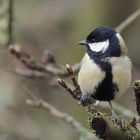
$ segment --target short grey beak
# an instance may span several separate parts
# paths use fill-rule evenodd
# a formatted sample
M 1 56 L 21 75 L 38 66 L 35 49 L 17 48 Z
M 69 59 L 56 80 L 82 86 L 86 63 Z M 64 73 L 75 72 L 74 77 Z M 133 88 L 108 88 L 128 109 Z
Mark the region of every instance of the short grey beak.
M 87 45 L 87 41 L 85 40 L 80 41 L 78 44 L 81 45 Z

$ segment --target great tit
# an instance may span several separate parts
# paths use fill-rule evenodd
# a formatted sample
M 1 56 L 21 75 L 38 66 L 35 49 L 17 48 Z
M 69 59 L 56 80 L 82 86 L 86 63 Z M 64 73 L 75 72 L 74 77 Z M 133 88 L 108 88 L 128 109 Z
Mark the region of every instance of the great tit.
M 115 96 L 126 92 L 126 91 L 130 85 L 131 79 L 131 72 L 132 64 L 130 59 L 127 54 L 127 49 L 124 41 L 120 34 L 114 29 L 110 27 L 99 27 L 94 30 L 87 36 L 86 40 L 80 41 L 79 44 L 81 45 L 85 45 L 86 47 L 86 52 L 81 62 L 81 67 L 78 76 L 78 83 L 81 89 L 82 93 L 81 99 L 80 100 L 81 104 L 86 105 L 97 103 L 99 101 L 108 101 L 112 111 L 112 113 L 115 113 L 112 107 L 111 100 L 113 100 Z

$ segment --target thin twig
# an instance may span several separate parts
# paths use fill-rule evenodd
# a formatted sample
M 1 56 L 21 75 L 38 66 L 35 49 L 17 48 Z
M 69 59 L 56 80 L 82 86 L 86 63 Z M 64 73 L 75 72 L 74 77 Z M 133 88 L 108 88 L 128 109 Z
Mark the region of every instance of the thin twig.
M 118 139 L 128 139 L 133 140 L 133 138 L 140 138 L 139 132 L 138 129 L 134 128 L 132 125 L 132 121 L 127 121 L 127 119 L 123 121 L 124 126 L 122 128 L 122 124 L 120 122 L 120 117 L 111 117 L 106 114 L 104 114 L 100 112 L 96 109 L 95 108 L 91 108 L 90 105 L 87 104 L 86 109 L 89 115 L 90 124 L 91 128 L 95 130 L 96 133 L 99 137 L 104 139 L 105 138 L 117 140 Z M 72 89 L 67 85 L 65 81 L 61 80 L 58 81 L 60 85 L 61 86 L 68 91 L 73 98 L 79 101 L 79 100 L 81 96 L 81 91 L 79 86 L 75 78 L 74 77 L 72 68 L 71 68 L 67 63 L 66 68 L 70 76 L 70 80 L 73 82 L 74 90 L 70 90 Z M 79 91 L 77 92 L 76 92 L 77 90 Z M 84 105 L 83 107 L 85 107 Z M 78 88 L 77 87 L 78 85 Z
M 43 72 L 48 74 L 55 75 L 70 77 L 74 87 L 74 90 L 70 88 L 66 83 L 66 82 L 62 80 L 58 80 L 59 84 L 71 94 L 74 99 L 79 100 L 81 95 L 81 91 L 79 86 L 74 76 L 74 73 L 79 71 L 80 64 L 76 65 L 77 66 L 76 69 L 72 70 L 72 68 L 69 65 L 66 66 L 66 70 L 63 70 L 50 66 L 38 63 L 32 59 L 26 52 L 23 51 L 20 47 L 13 46 L 9 48 L 11 54 L 15 55 L 17 59 L 21 62 L 25 67 L 29 68 L 30 70 Z M 49 112 L 49 113 L 56 117 L 56 118 L 60 119 L 68 123 L 71 124 L 72 127 L 75 128 L 81 135 L 85 134 L 86 136 L 90 134 L 91 133 L 84 128 L 71 117 L 68 114 L 58 111 L 56 108 L 53 107 L 53 106 L 43 100 L 35 96 L 32 93 L 28 91 L 28 95 L 29 95 L 30 99 L 27 99 L 27 104 L 33 107 L 39 107 L 39 108 L 42 108 Z M 97 124 L 97 117 L 99 122 L 99 123 L 102 122 L 105 127 L 103 130 L 102 127 L 101 128 L 103 133 L 100 136 L 105 136 L 105 138 L 108 138 L 110 135 L 113 140 L 116 137 L 116 134 L 111 134 L 112 130 L 116 130 L 114 132 L 120 132 L 120 125 L 117 123 L 118 122 L 118 119 L 114 119 L 114 120 L 110 117 L 109 116 L 106 116 L 105 115 L 97 110 L 93 109 L 93 113 L 91 109 L 88 110 L 87 112 L 92 115 L 92 122 L 91 122 L 93 126 L 96 124 Z M 137 10 L 134 14 L 131 15 L 117 27 L 116 28 L 117 31 L 122 32 L 127 27 L 140 15 L 140 10 Z M 125 135 L 131 139 L 133 139 L 133 137 L 130 136 L 133 136 L 138 131 L 133 127 L 133 128 L 131 128 L 131 124 L 133 123 L 128 122 L 129 124 L 127 126 L 124 127 L 127 128 L 124 135 L 122 135 L 122 131 L 120 136 L 122 139 L 123 137 Z M 139 134 L 137 134 L 139 138 Z M 97 129 L 93 127 L 94 129 Z M 96 121 L 94 119 L 96 119 Z M 98 129 L 99 127 L 97 128 Z
M 116 27 L 116 30 L 121 33 L 121 32 L 133 22 L 140 16 L 140 9 L 137 10 L 133 13 L 119 25 Z
M 70 94 L 73 98 L 77 99 L 77 96 L 75 96 L 75 92 L 73 92 L 73 90 L 68 86 L 64 80 L 60 79 L 58 79 L 58 84 L 62 87 L 69 93 L 70 93 Z
M 76 89 L 80 91 L 80 88 L 74 76 L 74 72 L 72 68 L 68 63 L 66 66 L 66 68 L 68 73 L 73 84 Z
M 77 82 L 76 78 L 74 76 L 74 72 L 72 68 L 68 63 L 66 66 L 66 68 L 68 75 L 70 78 L 73 84 L 74 88 L 74 90 L 73 90 L 68 86 L 64 80 L 60 79 L 58 79 L 58 84 L 66 90 L 68 91 L 68 94 L 69 92 L 71 96 L 75 99 L 79 101 L 79 100 L 81 96 L 81 90 L 79 84 Z
M 23 51 L 19 45 L 10 45 L 9 48 L 9 52 L 13 55 L 27 68 L 33 71 L 44 72 L 42 73 L 53 75 L 51 76 L 56 76 L 67 77 L 69 75 L 67 71 L 61 68 L 57 67 L 56 68 L 53 64 L 52 66 L 52 62 L 49 66 L 49 64 L 47 65 L 36 62 L 29 54 Z M 75 75 L 79 70 L 80 68 L 80 64 L 75 64 L 73 67 Z
M 15 69 L 15 67 L 10 69 L 10 73 L 11 72 L 17 75 L 24 77 L 31 78 L 35 78 L 40 79 L 38 78 L 43 79 L 44 79 L 49 77 L 50 76 L 42 72 L 36 71 L 30 70 L 32 69 L 25 68 L 21 68 L 17 66 Z
M 75 80 L 71 75 L 71 71 L 66 71 L 61 68 L 56 67 L 51 65 L 45 65 L 46 62 L 51 62 L 55 63 L 55 59 L 51 53 L 51 55 L 47 55 L 47 59 L 46 61 L 46 57 L 44 58 L 43 56 L 43 63 L 45 64 L 40 64 L 36 62 L 36 61 L 20 48 L 18 51 L 17 46 L 18 45 L 13 45 L 9 47 L 9 49 L 11 54 L 16 56 L 17 59 L 28 68 L 33 71 L 37 71 L 49 74 L 53 76 L 69 77 L 68 76 L 70 75 L 73 83 L 76 84 Z M 119 25 L 116 28 L 116 29 L 118 32 L 122 32 L 125 28 L 129 26 L 133 21 L 139 17 L 140 13 L 140 9 L 139 9 L 136 11 L 125 20 Z M 12 12 L 11 15 L 9 19 L 9 33 L 11 37 L 10 38 L 12 37 L 12 22 L 10 22 L 12 19 Z M 80 63 L 76 64 L 72 67 L 75 74 L 77 74 L 80 68 Z M 37 77 L 39 76 L 37 75 L 35 76 L 34 74 L 36 73 L 32 72 L 34 76 L 33 77 Z M 27 72 L 28 77 L 31 77 L 32 77 L 32 74 L 31 75 L 31 76 Z M 50 57 L 48 59 L 48 56 L 52 56 L 51 57 L 51 60 Z M 11 5 L 13 4 L 11 0 Z M 77 86 L 78 89 L 78 86 L 76 85 L 74 86 Z M 23 73 L 22 75 L 24 75 Z
M 72 117 L 65 113 L 58 110 L 53 106 L 45 101 L 34 95 L 29 89 L 25 88 L 23 89 L 25 89 L 27 94 L 29 97 L 30 98 L 26 100 L 27 105 L 32 106 L 30 107 L 41 108 L 45 110 L 55 117 L 65 122 L 71 126 L 78 132 L 80 136 L 78 137 L 87 138 L 89 137 L 93 139 L 95 138 L 95 135 L 91 134 L 91 132 L 90 132 L 79 123 Z

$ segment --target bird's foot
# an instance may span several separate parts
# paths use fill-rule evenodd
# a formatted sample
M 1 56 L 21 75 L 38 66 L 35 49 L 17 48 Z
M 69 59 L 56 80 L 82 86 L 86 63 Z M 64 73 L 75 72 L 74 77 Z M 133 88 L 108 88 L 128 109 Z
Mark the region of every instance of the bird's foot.
M 117 115 L 115 111 L 114 110 L 110 111 L 112 112 L 112 117 L 117 119 L 118 121 L 119 126 L 120 124 L 121 129 L 124 129 L 125 128 L 125 124 L 124 120 L 121 116 Z
M 111 110 L 112 116 L 113 117 L 117 117 L 117 115 L 115 111 L 113 110 Z
M 119 116 L 119 122 L 117 123 L 119 123 L 122 130 L 126 129 L 125 128 L 125 123 L 123 118 Z
M 88 105 L 87 99 L 87 96 L 82 95 L 80 98 L 79 102 L 77 102 L 81 105 L 86 106 Z
M 92 104 L 96 105 L 100 102 L 97 100 L 96 100 L 93 98 L 87 95 L 82 95 L 79 101 L 79 104 L 82 104 L 84 106 L 92 105 Z
M 119 126 L 120 124 L 121 129 L 124 129 L 125 128 L 125 124 L 123 118 L 116 114 L 115 110 L 113 109 L 112 104 L 113 103 L 109 102 L 110 108 L 111 109 L 112 117 L 117 119 L 118 121 Z

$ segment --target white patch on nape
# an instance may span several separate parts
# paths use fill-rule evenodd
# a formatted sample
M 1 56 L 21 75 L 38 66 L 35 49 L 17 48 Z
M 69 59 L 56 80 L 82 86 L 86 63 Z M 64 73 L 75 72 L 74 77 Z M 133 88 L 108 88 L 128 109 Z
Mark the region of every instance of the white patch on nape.
M 117 38 L 120 39 L 122 38 L 120 34 L 121 33 L 116 33 Z
M 116 33 L 116 37 L 118 38 L 120 46 L 121 52 L 123 55 L 127 55 L 128 52 L 127 49 L 126 45 L 122 37 L 119 33 Z
M 93 43 L 89 43 L 89 46 L 92 51 L 97 52 L 102 52 L 103 53 L 108 49 L 109 45 L 109 40 L 105 40 L 107 41 Z
M 119 33 L 116 33 L 116 37 L 117 37 L 121 46 L 121 47 L 125 47 L 126 46 L 124 41 L 122 37 Z

